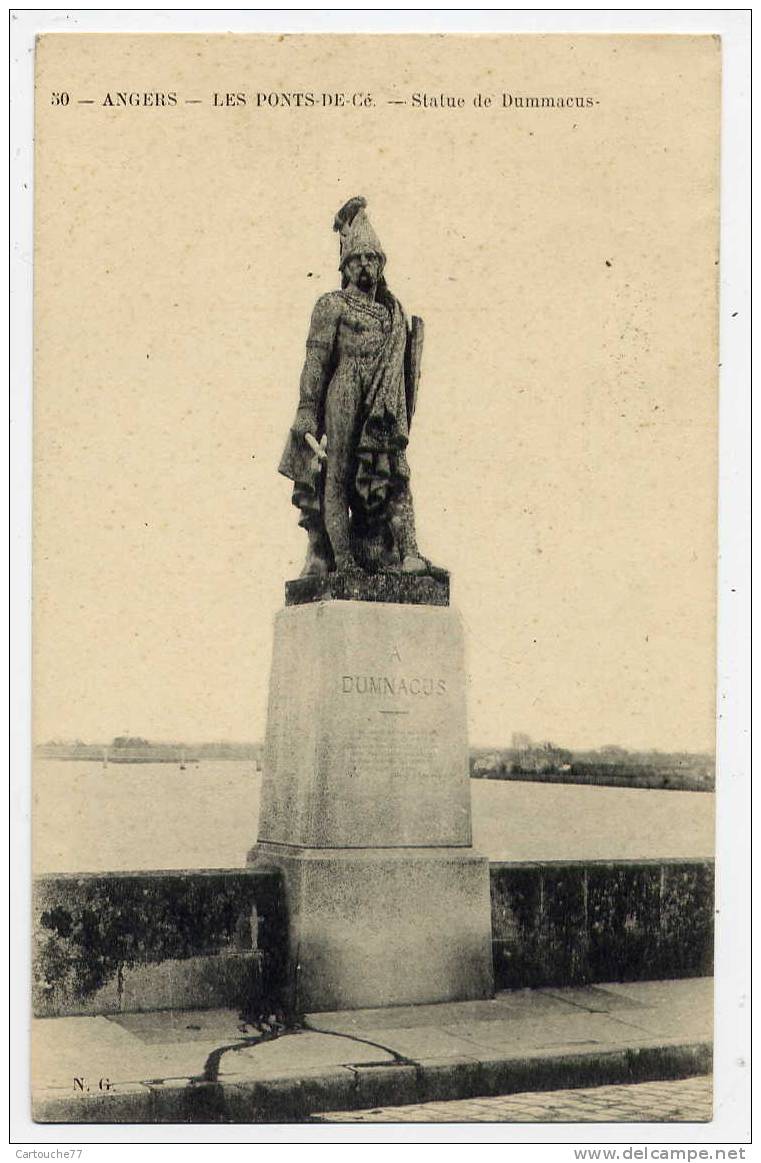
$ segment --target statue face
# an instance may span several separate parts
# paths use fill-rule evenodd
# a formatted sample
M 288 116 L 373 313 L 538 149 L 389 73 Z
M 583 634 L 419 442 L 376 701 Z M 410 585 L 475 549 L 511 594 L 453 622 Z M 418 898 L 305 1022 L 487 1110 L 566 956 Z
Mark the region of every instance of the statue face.
M 343 267 L 350 284 L 365 292 L 371 291 L 377 283 L 381 272 L 381 258 L 377 253 L 370 251 L 351 256 Z

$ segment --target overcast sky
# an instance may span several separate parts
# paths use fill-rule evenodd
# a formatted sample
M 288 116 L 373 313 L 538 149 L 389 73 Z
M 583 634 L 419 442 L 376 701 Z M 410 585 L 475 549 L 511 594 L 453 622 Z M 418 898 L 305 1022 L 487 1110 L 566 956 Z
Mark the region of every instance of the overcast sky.
M 334 59 L 310 42 L 186 41 L 181 59 L 170 37 L 153 47 L 149 63 L 134 37 L 105 50 L 85 38 L 66 43 L 68 87 L 97 95 L 112 87 L 179 89 L 180 93 L 317 87 L 379 93 L 384 100 L 368 111 L 218 110 L 207 105 L 133 111 L 40 106 L 38 141 L 35 736 L 102 740 L 123 732 L 155 739 L 259 739 L 264 732 L 273 617 L 283 602 L 283 582 L 301 568 L 306 543 L 277 464 L 295 407 L 309 315 L 316 295 L 339 285 L 333 215 L 346 197 L 361 192 L 388 255 L 387 280 L 406 308 L 426 320 L 423 374 L 409 452 L 421 551 L 452 572 L 452 599 L 466 626 L 470 742 L 508 743 L 514 730 L 567 745 L 712 750 L 715 466 L 716 56 L 710 42 L 682 41 L 665 54 L 646 37 L 605 48 L 605 38 L 504 43 L 436 41 L 429 51 L 352 42 Z M 475 110 L 474 92 L 589 92 L 599 104 L 578 111 Z M 469 96 L 463 111 L 418 110 L 384 101 L 442 85 Z M 48 41 L 40 58 L 42 87 L 57 86 L 65 60 L 60 46 Z

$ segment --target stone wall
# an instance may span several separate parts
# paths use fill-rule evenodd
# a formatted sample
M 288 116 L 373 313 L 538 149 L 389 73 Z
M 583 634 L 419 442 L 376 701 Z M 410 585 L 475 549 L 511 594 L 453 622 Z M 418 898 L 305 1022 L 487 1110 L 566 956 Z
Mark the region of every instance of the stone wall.
M 251 1016 L 279 1008 L 283 974 L 284 920 L 279 875 L 274 871 L 237 870 L 46 875 L 33 882 L 32 1008 L 38 1016 L 109 1013 L 174 1008 L 237 1006 Z
M 569 985 L 604 981 L 673 978 L 711 974 L 713 959 L 713 862 L 709 860 L 601 862 L 491 863 L 492 930 L 495 976 L 497 989 Z
M 237 1007 L 249 1018 L 280 1011 L 285 990 L 285 919 L 279 875 L 271 870 L 237 869 L 214 871 L 154 872 L 43 876 L 34 882 L 32 1003 L 37 1016 L 110 1013 L 169 1008 Z M 672 860 L 632 862 L 493 863 L 490 870 L 495 981 L 498 989 L 569 985 L 593 982 L 695 976 L 711 973 L 713 950 L 713 862 Z

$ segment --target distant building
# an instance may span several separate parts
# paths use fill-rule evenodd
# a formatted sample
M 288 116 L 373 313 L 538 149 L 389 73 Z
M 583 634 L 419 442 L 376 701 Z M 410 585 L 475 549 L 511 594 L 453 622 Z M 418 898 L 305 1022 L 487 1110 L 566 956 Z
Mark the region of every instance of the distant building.
M 504 763 L 500 753 L 492 753 L 480 756 L 473 761 L 472 766 L 473 776 L 482 777 L 490 775 L 488 774 L 497 775 L 500 771 L 504 771 Z

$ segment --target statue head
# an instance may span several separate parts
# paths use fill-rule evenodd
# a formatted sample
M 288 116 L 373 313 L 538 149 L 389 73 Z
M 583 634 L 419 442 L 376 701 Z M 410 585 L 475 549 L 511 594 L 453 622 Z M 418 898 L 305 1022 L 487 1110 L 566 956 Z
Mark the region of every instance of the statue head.
M 341 248 L 339 268 L 342 272 L 344 286 L 352 285 L 367 293 L 380 283 L 386 259 L 381 244 L 365 212 L 366 200 L 362 197 L 353 197 L 339 210 L 334 219 L 334 230 L 339 231 Z

